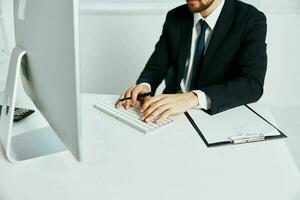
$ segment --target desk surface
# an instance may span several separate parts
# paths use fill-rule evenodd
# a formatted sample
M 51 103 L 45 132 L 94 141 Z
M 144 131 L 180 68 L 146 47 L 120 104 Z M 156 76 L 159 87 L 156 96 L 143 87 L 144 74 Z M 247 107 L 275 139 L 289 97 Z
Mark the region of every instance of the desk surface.
M 299 121 L 300 106 L 272 106 L 271 109 L 277 121 L 278 125 L 281 129 L 282 131 L 288 135 L 288 137 L 286 141 L 288 147 L 298 167 L 299 172 L 300 170 L 300 125 Z
M 108 116 L 93 108 L 93 104 L 107 96 L 90 94 L 84 94 L 83 99 L 83 163 L 77 163 L 70 153 L 66 152 L 19 164 L 12 164 L 6 161 L 2 149 L 0 151 L 0 200 L 41 200 L 65 199 L 80 200 L 84 199 L 93 200 L 99 199 L 112 200 L 126 199 L 131 200 L 154 200 L 181 200 L 185 199 L 194 200 L 204 199 L 211 200 L 229 199 L 234 200 L 263 200 L 267 199 L 280 200 L 298 200 L 300 188 L 299 173 L 286 145 L 284 140 L 280 140 L 242 145 L 207 148 L 183 114 L 173 118 L 175 123 L 152 135 L 145 135 Z

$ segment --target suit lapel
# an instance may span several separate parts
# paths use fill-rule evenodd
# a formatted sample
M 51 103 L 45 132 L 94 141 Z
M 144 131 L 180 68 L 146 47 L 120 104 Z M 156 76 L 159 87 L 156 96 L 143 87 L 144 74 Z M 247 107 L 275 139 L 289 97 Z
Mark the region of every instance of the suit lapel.
M 216 51 L 224 39 L 229 30 L 234 19 L 234 7 L 233 0 L 225 0 L 225 3 L 218 20 L 217 22 L 211 38 L 203 61 L 203 65 L 201 71 L 203 72 L 208 67 L 213 56 Z
M 192 38 L 193 22 L 193 13 L 192 13 L 188 11 L 188 13 L 186 17 L 183 20 L 181 24 L 180 44 L 179 55 L 179 59 L 178 68 L 179 66 L 178 72 L 177 83 L 181 84 L 180 83 L 181 80 L 186 66 L 186 62 L 188 57 L 190 53 L 191 43 Z

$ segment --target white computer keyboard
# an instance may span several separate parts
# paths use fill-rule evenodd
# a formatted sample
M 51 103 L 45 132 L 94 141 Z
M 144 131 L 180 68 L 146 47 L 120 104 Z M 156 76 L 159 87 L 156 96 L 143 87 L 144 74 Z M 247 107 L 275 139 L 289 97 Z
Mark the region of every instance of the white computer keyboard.
M 142 116 L 139 106 L 125 110 L 124 108 L 116 109 L 115 107 L 116 99 L 107 99 L 102 101 L 95 105 L 95 109 L 96 108 L 109 115 L 130 126 L 144 133 L 149 133 L 157 130 L 164 126 L 173 122 L 173 120 L 169 118 L 168 118 L 164 120 L 158 124 L 155 123 L 154 120 L 148 123 L 146 123 L 141 120 Z

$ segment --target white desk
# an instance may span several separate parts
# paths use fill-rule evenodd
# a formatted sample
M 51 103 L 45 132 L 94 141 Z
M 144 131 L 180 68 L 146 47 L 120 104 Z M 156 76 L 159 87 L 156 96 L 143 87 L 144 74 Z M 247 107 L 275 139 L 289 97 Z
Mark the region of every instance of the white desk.
M 14 165 L 6 161 L 0 149 L 0 200 L 81 200 L 85 199 L 92 200 L 118 200 L 122 199 L 131 200 L 197 200 L 201 199 L 208 200 L 254 200 L 264 200 L 268 199 L 277 200 L 300 200 L 300 188 L 299 173 L 284 141 L 281 140 L 243 145 L 212 148 L 208 149 L 183 115 L 174 117 L 175 123 L 159 132 L 151 135 L 145 135 L 115 120 L 93 108 L 92 105 L 105 96 L 86 94 L 83 98 L 83 155 L 84 161 L 78 164 L 69 153 L 65 152 L 41 159 Z
M 278 124 L 282 131 L 288 135 L 288 137 L 286 141 L 289 149 L 290 149 L 291 153 L 297 164 L 299 170 L 300 172 L 300 122 L 299 118 L 300 110 L 300 106 L 277 106 L 271 108 L 272 112 L 273 112 Z

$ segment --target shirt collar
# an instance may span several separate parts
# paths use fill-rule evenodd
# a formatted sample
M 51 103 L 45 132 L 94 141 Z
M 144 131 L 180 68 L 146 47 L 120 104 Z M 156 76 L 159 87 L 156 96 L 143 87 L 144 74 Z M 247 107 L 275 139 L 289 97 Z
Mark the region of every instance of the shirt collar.
M 224 5 L 224 1 L 226 0 L 222 0 L 220 4 L 218 6 L 210 15 L 205 18 L 202 17 L 200 13 L 194 13 L 194 27 L 201 19 L 205 20 L 211 30 L 213 30 L 221 13 L 222 9 Z

